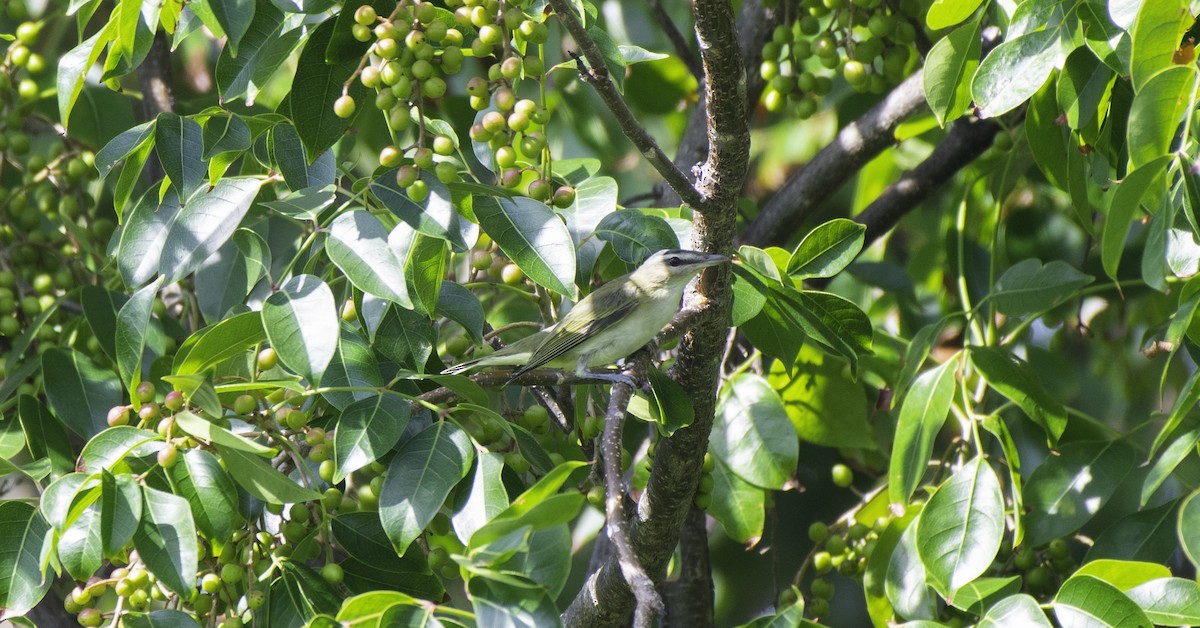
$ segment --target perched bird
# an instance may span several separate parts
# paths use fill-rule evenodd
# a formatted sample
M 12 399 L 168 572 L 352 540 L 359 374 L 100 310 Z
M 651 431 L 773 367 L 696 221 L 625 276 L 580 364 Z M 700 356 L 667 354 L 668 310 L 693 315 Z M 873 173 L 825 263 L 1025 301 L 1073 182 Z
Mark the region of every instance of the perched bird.
M 491 354 L 447 368 L 444 373 L 455 374 L 490 366 L 518 366 L 512 378 L 542 367 L 573 369 L 575 374 L 610 381 L 629 381 L 625 376 L 590 372 L 592 367 L 610 364 L 633 353 L 650 341 L 670 322 L 680 307 L 684 289 L 690 280 L 704 268 L 730 261 L 727 256 L 675 249 L 656 252 L 634 271 L 604 284 L 580 301 L 555 325 L 511 344 Z

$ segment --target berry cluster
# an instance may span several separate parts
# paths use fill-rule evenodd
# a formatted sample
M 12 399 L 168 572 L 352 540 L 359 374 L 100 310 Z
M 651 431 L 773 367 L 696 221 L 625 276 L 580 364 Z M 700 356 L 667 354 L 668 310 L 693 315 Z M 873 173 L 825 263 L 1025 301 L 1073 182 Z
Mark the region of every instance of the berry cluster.
M 782 111 L 786 104 L 803 119 L 817 112 L 820 98 L 832 91 L 834 74 L 840 74 L 851 87 L 860 92 L 882 93 L 891 85 L 899 84 L 911 70 L 914 60 L 912 46 L 917 36 L 916 26 L 910 20 L 920 14 L 920 3 L 916 0 L 905 0 L 895 3 L 879 0 L 784 0 L 786 13 L 791 19 L 773 30 L 771 40 L 763 46 L 760 74 L 768 84 L 763 94 L 763 105 L 769 111 Z

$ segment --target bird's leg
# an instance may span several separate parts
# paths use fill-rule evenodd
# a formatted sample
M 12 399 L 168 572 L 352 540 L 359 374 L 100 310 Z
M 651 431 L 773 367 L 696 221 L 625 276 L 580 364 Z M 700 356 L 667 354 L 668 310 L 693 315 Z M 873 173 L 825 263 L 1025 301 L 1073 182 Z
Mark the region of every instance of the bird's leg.
M 578 361 L 575 370 L 575 375 L 581 378 L 590 378 L 608 382 L 612 384 L 623 383 L 628 385 L 636 390 L 637 386 L 633 378 L 623 372 L 613 373 L 607 373 L 591 371 L 586 366 L 591 354 L 584 354 Z

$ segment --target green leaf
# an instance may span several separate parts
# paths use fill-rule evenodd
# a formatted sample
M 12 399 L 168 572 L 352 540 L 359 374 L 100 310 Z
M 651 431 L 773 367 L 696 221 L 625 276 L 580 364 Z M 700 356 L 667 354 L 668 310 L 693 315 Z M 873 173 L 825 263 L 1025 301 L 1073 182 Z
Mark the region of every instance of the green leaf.
M 98 434 L 86 443 L 80 455 L 79 470 L 97 473 L 102 469 L 111 468 L 128 456 L 140 457 L 155 454 L 160 447 L 161 437 L 154 432 L 126 425 L 109 428 Z
M 463 251 L 468 248 L 463 233 L 463 221 L 454 208 L 451 192 L 432 172 L 422 171 L 421 178 L 429 188 L 428 196 L 419 203 L 412 200 L 405 189 L 399 187 L 396 182 L 396 168 L 384 172 L 371 181 L 370 190 L 380 202 L 399 218 L 418 232 L 450 242 L 455 251 Z M 473 199 L 476 210 L 481 199 L 488 197 L 477 196 Z
M 1002 395 L 1015 403 L 1037 424 L 1045 431 L 1051 443 L 1055 443 L 1062 434 L 1067 424 L 1066 409 L 1047 392 L 1030 366 L 1026 363 L 999 349 L 972 346 L 968 349 L 971 362 L 991 387 Z
M 976 626 L 976 628 L 1008 628 L 1012 626 L 1023 626 L 1031 628 L 1052 628 L 1052 624 L 1047 619 L 1036 599 L 1027 594 L 1019 594 L 1004 598 L 991 607 Z
M 172 370 L 175 375 L 186 375 L 203 373 L 217 365 L 236 356 L 245 354 L 249 349 L 266 339 L 261 316 L 258 312 L 246 312 L 229 317 L 214 325 L 200 330 L 187 339 L 179 349 Z
M 321 384 L 332 389 L 321 393 L 323 397 L 339 410 L 343 410 L 356 401 L 369 398 L 374 394 L 365 388 L 382 388 L 384 384 L 375 355 L 365 338 L 356 330 L 347 324 L 343 324 L 338 349 L 326 370 Z M 355 390 L 337 390 L 344 387 Z
M 1107 527 L 1095 540 L 1085 557 L 1085 562 L 1106 558 L 1166 563 L 1179 546 L 1173 532 L 1180 500 L 1176 499 L 1150 509 L 1136 511 L 1119 519 Z
M 257 622 L 271 626 L 305 626 L 319 614 L 334 614 L 340 605 L 340 596 L 333 588 L 318 572 L 304 564 L 286 558 L 279 561 L 281 575 L 272 584 L 269 592 L 265 618 Z
M 51 378 L 47 378 L 44 385 L 49 404 L 59 419 L 78 435 L 89 438 L 106 428 L 108 410 L 122 402 L 122 388 L 118 378 L 109 371 L 103 370 L 88 357 L 73 350 L 54 347 L 44 352 L 41 358 L 43 372 L 56 374 Z
M 429 318 L 414 311 L 392 305 L 387 307 L 376 333 L 375 348 L 382 356 L 405 368 L 421 373 L 433 352 L 433 348 L 437 341 L 437 331 Z
M 562 625 L 558 609 L 546 591 L 540 585 L 520 579 L 521 587 L 514 583 L 518 578 L 508 578 L 504 581 L 490 579 L 483 577 L 471 577 L 467 584 L 467 590 L 474 610 L 477 624 L 481 626 L 509 626 L 515 628 L 552 628 Z
M 141 488 L 134 477 L 129 474 L 113 474 L 104 469 L 101 473 L 100 523 L 99 527 L 104 555 L 111 556 L 121 552 L 132 539 L 139 525 L 143 509 Z
M 503 468 L 503 453 L 484 451 L 476 455 L 470 486 L 463 486 L 456 494 L 456 501 L 452 523 L 455 531 L 459 539 L 468 540 L 472 535 L 509 506 L 508 494 L 501 479 Z
M 325 250 L 331 261 L 342 270 L 353 285 L 364 292 L 389 300 L 407 309 L 413 308 L 409 295 L 403 265 L 388 243 L 388 232 L 379 220 L 367 211 L 351 211 L 338 216 L 329 226 L 329 236 L 325 241 Z
M 1121 481 L 1134 465 L 1134 454 L 1129 445 L 1122 441 L 1105 442 L 1075 442 L 1064 445 L 1060 450 L 1060 455 L 1050 457 L 1033 471 L 1024 489 L 1025 505 L 1028 511 L 1026 521 L 1026 541 L 1034 547 L 1074 531 L 1090 520 L 1114 492 Z
M 798 292 L 772 289 L 772 295 L 779 294 L 794 308 L 800 326 L 808 337 L 818 341 L 848 361 L 853 375 L 857 375 L 859 358 L 871 352 L 873 328 L 866 314 L 849 300 L 831 293 L 812 291 Z
M 358 104 L 359 111 L 369 107 L 369 90 L 358 81 L 353 79 L 359 60 L 353 59 L 328 65 L 325 60 L 325 52 L 338 20 L 327 20 L 319 25 L 313 32 L 300 55 L 289 98 L 290 116 L 305 146 L 307 157 L 310 163 L 336 143 L 350 127 L 356 116 L 345 119 L 338 117 L 333 110 L 334 102 L 343 95 L 347 85 L 349 94 Z
M 1043 265 L 1038 259 L 1025 259 L 1011 266 L 998 280 L 990 296 L 999 311 L 1005 315 L 1017 317 L 1043 312 L 1077 295 L 1079 289 L 1091 283 L 1095 278 L 1081 272 L 1066 262 L 1055 260 Z
M 246 214 L 262 183 L 260 179 L 248 177 L 225 177 L 209 189 L 202 189 L 189 199 L 172 223 L 163 246 L 159 272 L 166 277 L 165 283 L 170 284 L 188 275 L 208 259 L 231 237 Z
M 713 484 L 711 505 L 706 510 L 722 527 L 728 537 L 742 544 L 752 546 L 762 537 L 765 520 L 765 491 L 747 482 L 731 471 L 725 463 L 717 459 L 712 474 Z
M 290 279 L 264 302 L 262 312 L 263 325 L 267 336 L 284 364 L 307 379 L 313 387 L 319 384 L 338 347 L 339 331 L 338 317 L 332 292 L 320 278 L 310 275 L 299 275 Z
M 83 86 L 85 76 L 98 59 L 105 47 L 116 35 L 115 22 L 109 22 L 105 27 L 60 57 L 57 66 L 57 75 L 56 79 L 59 115 L 59 120 L 69 121 L 71 112 Z
M 1004 501 L 999 482 L 993 470 L 982 457 L 977 457 L 958 470 L 934 493 L 920 515 L 917 526 L 917 548 L 930 580 L 947 599 L 960 588 L 983 574 L 991 564 L 999 549 L 1004 530 Z
M 1106 274 L 1115 281 L 1129 230 L 1144 197 L 1153 189 L 1161 189 L 1162 184 L 1160 178 L 1172 158 L 1163 156 L 1128 173 L 1109 197 L 1110 201 L 1101 239 L 1101 257 Z
M 544 204 L 525 197 L 513 199 L 477 196 L 473 200 L 473 208 L 482 228 L 529 278 L 539 285 L 573 299 L 578 294 L 574 283 L 576 262 L 573 243 L 569 232 L 560 218 Z
M 57 555 L 64 568 L 74 579 L 87 581 L 103 564 L 104 554 L 101 541 L 100 508 L 93 503 L 80 513 L 79 517 L 60 533 L 57 544 Z
M 783 402 L 768 381 L 754 374 L 743 373 L 727 381 L 722 388 L 710 439 L 710 446 L 715 457 L 726 464 L 732 472 L 750 484 L 767 489 L 781 489 L 795 470 L 798 459 L 798 442 Z
M 675 249 L 679 247 L 678 238 L 664 218 L 646 214 L 636 208 L 609 212 L 596 226 L 594 232 L 596 237 L 612 246 L 614 251 L 621 260 L 633 266 L 638 266 L 655 252 L 665 249 Z
M 1193 565 L 1200 567 L 1200 489 L 1185 498 L 1180 508 L 1178 517 L 1177 534 L 1183 550 Z
M 774 289 L 763 286 L 762 302 L 756 314 L 743 322 L 739 328 L 753 346 L 767 356 L 781 362 L 790 373 L 791 368 L 805 343 L 806 337 L 792 306 L 782 299 L 774 298 Z M 735 274 L 752 272 L 739 265 L 733 265 Z
M 846 267 L 862 251 L 866 227 L 858 222 L 846 219 L 836 219 L 820 225 L 807 234 L 790 257 L 787 267 L 787 274 L 798 280 L 832 277 Z
M 5 608 L 5 616 L 20 616 L 33 609 L 44 596 L 55 580 L 51 577 L 44 577 L 44 560 L 50 527 L 33 505 L 23 501 L 7 500 L 0 502 L 0 537 L 6 540 L 0 546 L 0 608 Z
M 151 120 L 123 131 L 114 137 L 100 150 L 96 153 L 94 163 L 101 179 L 106 178 L 108 174 L 117 163 L 148 142 L 152 142 L 155 134 L 155 121 Z
M 1027 100 L 1041 88 L 1065 54 L 1060 42 L 1059 28 L 1047 28 L 1006 40 L 994 48 L 981 62 L 973 78 L 971 88 L 972 97 L 979 109 L 982 117 L 995 117 L 1012 110 Z
M 282 33 L 280 29 L 285 16 L 269 2 L 259 5 L 242 38 L 235 59 L 232 48 L 223 48 L 216 64 L 215 76 L 222 103 L 246 95 L 251 104 L 254 100 L 258 91 L 277 71 L 282 62 L 288 57 L 299 40 L 303 29 L 298 28 Z
M 923 79 L 926 100 L 937 118 L 937 124 L 944 127 L 948 122 L 959 118 L 971 105 L 971 79 L 979 66 L 979 55 L 983 45 L 979 37 L 980 23 L 978 19 L 960 26 L 936 42 L 925 59 L 925 73 Z
M 607 32 L 593 23 L 588 23 L 586 28 L 587 32 L 593 39 L 602 56 L 610 78 L 619 92 L 623 92 L 623 87 L 627 68 L 625 60 L 619 48 Z
M 386 454 L 399 440 L 410 418 L 409 403 L 394 395 L 378 395 L 353 402 L 344 409 L 336 424 L 333 458 L 335 462 L 334 483 L 339 483 L 351 473 L 368 465 Z
M 956 387 L 956 373 L 959 362 L 957 356 L 932 369 L 927 371 L 917 378 L 905 396 L 898 421 L 890 462 L 888 477 L 889 485 L 889 499 L 894 503 L 907 504 L 923 477 L 931 457 L 935 442 L 949 412 Z
M 962 587 L 956 592 L 950 603 L 953 607 L 975 614 L 981 614 L 988 608 L 998 601 L 1013 596 L 1020 591 L 1022 584 L 1022 577 L 1016 575 L 1007 577 L 981 577 Z
M 767 300 L 767 287 L 764 279 L 741 264 L 732 264 L 733 280 L 732 315 L 731 326 L 740 327 L 758 315 L 762 310 Z M 793 359 L 796 352 L 792 352 Z M 797 345 L 796 351 L 800 350 Z
M 1131 58 L 1130 75 L 1135 92 L 1141 93 L 1152 78 L 1164 69 L 1184 67 L 1173 65 L 1173 55 L 1180 45 L 1183 36 L 1194 21 L 1186 6 L 1171 0 L 1142 0 L 1129 33 L 1131 37 Z
M 115 258 L 124 283 L 130 287 L 141 286 L 158 274 L 167 237 L 182 208 L 175 192 L 168 192 L 159 205 L 156 190 L 149 190 L 139 200 L 127 217 L 121 232 Z
M 182 596 L 190 596 L 194 593 L 198 563 L 196 532 L 188 502 L 184 498 L 148 487 L 143 487 L 143 509 L 141 523 L 133 537 L 134 545 L 148 568 L 158 579 L 172 591 Z
M 788 375 L 783 364 L 777 361 L 771 367 L 767 382 L 779 395 L 800 438 L 811 443 L 831 447 L 874 448 L 873 430 L 868 421 L 868 402 L 863 388 L 846 377 L 842 363 L 806 346 L 802 349 L 792 371 L 797 374 L 793 377 Z
M 426 599 L 441 599 L 445 592 L 437 575 L 432 572 L 423 552 L 409 552 L 403 557 L 397 556 L 387 539 L 377 512 L 354 512 L 340 514 L 332 519 L 331 528 L 338 546 L 344 550 L 349 557 L 341 563 L 345 573 L 344 585 L 351 590 L 365 593 L 387 589 L 403 590 Z
M 69 473 L 75 469 L 75 455 L 64 424 L 51 414 L 48 408 L 35 397 L 23 394 L 18 397 L 17 405 L 19 421 L 9 418 L 9 425 L 19 424 L 24 434 L 24 439 L 30 455 L 35 459 L 45 458 L 49 460 L 53 474 L 58 475 Z M 0 455 L 0 458 L 10 458 L 10 455 Z
M 279 170 L 283 175 L 288 188 L 293 191 L 332 184 L 336 175 L 333 154 L 327 149 L 311 162 L 306 158 L 303 141 L 295 127 L 290 124 L 282 123 L 272 127 L 267 137 L 268 150 L 272 163 L 277 164 Z
M 960 23 L 972 15 L 978 7 L 982 4 L 982 0 L 935 0 L 929 8 L 925 19 L 929 28 L 933 30 L 940 30 Z
M 187 410 L 183 410 L 174 415 L 176 426 L 185 432 L 203 441 L 214 444 L 261 456 L 269 457 L 277 453 L 277 449 L 263 445 L 234 433 L 227 429 L 211 422 Z
M 1088 562 L 1077 570 L 1073 575 L 1078 576 L 1088 575 L 1099 579 L 1121 590 L 1125 590 L 1155 579 L 1169 577 L 1172 572 L 1164 565 L 1138 561 L 1101 559 Z
M 1100 62 L 1092 52 L 1086 48 L 1078 48 L 1068 57 L 1056 86 L 1056 99 L 1059 107 L 1066 115 L 1067 124 L 1072 128 L 1078 130 L 1092 125 L 1103 112 L 1109 101 L 1110 91 L 1115 80 L 1116 75 L 1109 67 Z
M 151 311 L 154 300 L 162 284 L 162 276 L 158 279 L 139 290 L 122 306 L 117 315 L 115 334 L 115 346 L 118 369 L 128 390 L 134 390 L 141 380 L 142 359 L 149 328 Z
M 320 499 L 321 494 L 311 489 L 302 487 L 289 478 L 273 468 L 260 457 L 217 443 L 216 448 L 231 477 L 251 494 L 268 503 L 275 504 L 284 504 L 309 501 Z
M 90 476 L 84 473 L 70 473 L 55 480 L 46 487 L 39 503 L 39 507 L 46 521 L 58 532 L 64 530 L 78 517 L 80 513 L 101 496 L 101 488 L 98 474 Z
M 336 186 L 331 184 L 325 185 L 317 184 L 297 190 L 286 195 L 277 200 L 262 203 L 263 206 L 268 207 L 282 214 L 296 219 L 313 221 L 317 220 L 322 212 L 333 204 L 336 199 Z
M 476 344 L 483 344 L 482 329 L 485 321 L 483 309 L 478 297 L 461 285 L 450 281 L 442 281 L 436 312 L 437 316 L 443 316 L 461 325 Z
M 90 285 L 82 287 L 81 294 L 81 302 L 85 317 L 92 332 L 99 342 L 105 356 L 114 361 L 116 357 L 116 351 L 115 342 L 117 313 L 127 300 L 125 295 L 107 290 L 99 286 Z
M 907 526 L 897 543 L 888 563 L 884 585 L 886 596 L 895 610 L 897 616 L 907 619 L 929 619 L 936 616 L 936 597 L 928 584 L 926 569 L 918 552 L 917 541 L 918 525 Z
M 1135 96 L 1128 116 L 1127 135 L 1130 169 L 1139 168 L 1169 154 L 1176 130 L 1183 118 L 1194 106 L 1199 75 L 1193 65 L 1169 67 L 1150 78 Z
M 411 543 L 419 536 L 436 515 L 452 489 L 467 473 L 474 457 L 475 450 L 470 438 L 463 430 L 445 421 L 439 421 L 402 444 L 393 459 L 386 476 L 379 497 L 380 518 L 396 552 L 403 556 Z
M 576 182 L 576 200 L 570 207 L 558 212 L 563 219 L 572 237 L 577 256 L 576 284 L 585 286 L 589 284 L 596 262 L 604 247 L 605 242 L 594 236 L 597 227 L 604 218 L 616 210 L 618 199 L 618 187 L 616 181 L 610 177 L 590 177 Z M 556 173 L 564 160 L 554 160 L 552 167 Z M 563 177 L 570 180 L 570 176 Z
M 1162 485 L 1168 479 L 1181 462 L 1193 452 L 1200 441 L 1200 425 L 1183 434 L 1168 446 L 1146 475 L 1142 488 L 1140 506 L 1144 508 L 1149 501 Z
M 238 511 L 238 494 L 233 481 L 214 455 L 202 449 L 192 449 L 183 454 L 176 464 L 166 471 L 174 492 L 188 501 L 197 528 L 209 538 L 226 538 L 231 535 L 240 518 Z
M 122 623 L 130 628 L 201 628 L 193 616 L 178 610 L 162 609 L 152 611 L 144 615 L 132 612 L 125 613 L 122 618 Z
M 223 113 L 211 117 L 203 123 L 202 137 L 203 149 L 202 158 L 207 160 L 219 154 L 230 152 L 240 152 L 245 151 L 251 147 L 252 139 L 250 128 L 240 116 L 232 113 Z
M 1126 595 L 1145 612 L 1147 618 L 1156 625 L 1165 626 L 1183 626 L 1200 624 L 1200 585 L 1190 579 L 1165 577 L 1139 585 L 1125 591 Z
M 1151 446 L 1149 455 L 1153 457 L 1158 451 L 1170 438 L 1189 413 L 1200 400 L 1200 371 L 1194 371 L 1188 378 L 1180 390 L 1168 418 L 1160 430 Z
M 553 599 L 561 593 L 571 572 L 572 538 L 570 529 L 566 523 L 537 530 L 529 534 L 528 549 L 520 552 L 508 560 L 504 567 L 508 571 L 514 572 L 542 585 Z
M 1153 625 L 1137 605 L 1119 590 L 1111 585 L 1091 576 L 1084 576 L 1069 578 L 1059 590 L 1055 598 L 1053 606 L 1055 615 L 1062 628 L 1129 627 L 1143 627 L 1149 628 Z
M 567 461 L 558 465 L 520 495 L 502 512 L 473 534 L 468 545 L 472 548 L 478 548 L 497 540 L 523 527 L 530 526 L 536 530 L 569 521 L 575 517 L 584 500 L 581 493 L 556 494 L 574 471 L 589 464 L 581 461 Z
M 400 613 L 410 610 L 418 610 L 424 615 L 424 611 L 420 606 L 420 601 L 407 594 L 394 591 L 378 590 L 352 597 L 344 601 L 341 609 L 337 615 L 337 620 L 353 626 L 373 627 L 380 628 L 385 618 L 401 617 Z
M 199 123 L 190 118 L 186 118 L 170 112 L 159 114 L 155 127 L 155 150 L 163 169 L 171 183 L 178 189 L 181 198 L 190 198 L 202 182 L 206 173 L 206 168 L 203 158 L 203 132 Z
M 249 28 L 255 14 L 255 7 L 257 3 L 253 0 L 209 0 L 209 5 L 216 19 L 220 24 L 228 38 L 228 45 L 231 49 L 233 56 L 237 55 L 239 43 Z
M 681 385 L 653 365 L 649 366 L 647 376 L 650 387 L 650 397 L 652 401 L 649 405 L 651 417 L 655 423 L 660 435 L 669 437 L 677 430 L 692 424 L 694 420 L 694 411 L 692 400 Z

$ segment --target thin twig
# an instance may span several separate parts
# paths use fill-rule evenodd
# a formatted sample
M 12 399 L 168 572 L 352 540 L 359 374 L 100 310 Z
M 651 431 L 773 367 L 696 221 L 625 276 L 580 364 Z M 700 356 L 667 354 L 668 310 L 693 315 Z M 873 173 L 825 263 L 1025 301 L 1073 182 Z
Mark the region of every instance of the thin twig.
M 606 491 L 606 527 L 609 538 L 616 550 L 618 564 L 636 599 L 634 625 L 640 628 L 648 628 L 653 625 L 655 618 L 664 612 L 663 604 L 653 581 L 642 566 L 631 541 L 624 506 L 625 493 L 621 475 L 621 460 L 623 429 L 628 405 L 633 393 L 633 387 L 626 383 L 620 382 L 613 385 L 605 420 L 601 449 L 604 466 L 604 480 Z M 644 354 L 641 359 L 632 360 L 627 373 L 636 381 L 644 380 L 647 368 Z
M 652 17 L 670 41 L 675 50 L 676 54 L 698 81 L 703 79 L 703 70 L 699 61 L 691 49 L 686 39 L 658 0 L 646 0 L 649 11 Z
M 602 53 L 566 0 L 548 0 L 560 21 L 578 45 L 588 66 L 579 63 L 581 76 L 596 92 L 613 115 L 625 135 L 666 181 L 684 202 L 698 212 L 706 210 L 705 199 L 692 185 L 685 174 L 679 170 L 654 139 L 638 121 L 609 75 Z

